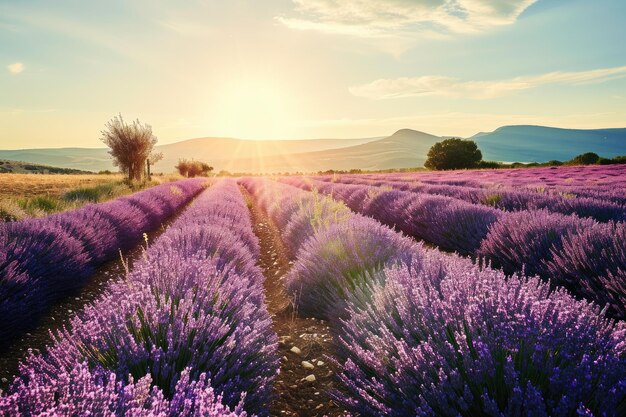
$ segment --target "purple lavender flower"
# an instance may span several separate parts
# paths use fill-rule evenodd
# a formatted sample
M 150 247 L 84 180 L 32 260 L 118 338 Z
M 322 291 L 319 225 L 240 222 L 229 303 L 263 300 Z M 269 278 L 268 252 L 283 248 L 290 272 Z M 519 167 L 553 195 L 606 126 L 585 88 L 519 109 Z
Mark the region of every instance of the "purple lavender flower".
M 117 393 L 135 389 L 132 381 L 141 381 L 145 389 L 138 402 L 131 395 L 131 400 L 138 410 L 171 415 L 231 415 L 230 406 L 238 416 L 244 410 L 266 416 L 268 402 L 271 397 L 271 382 L 278 372 L 277 341 L 265 303 L 262 283 L 263 277 L 253 258 L 252 251 L 239 237 L 244 234 L 227 229 L 227 224 L 250 229 L 249 213 L 234 181 L 222 181 L 203 193 L 148 249 L 129 275 L 110 285 L 105 294 L 71 322 L 71 326 L 55 335 L 53 344 L 44 354 L 32 354 L 21 366 L 20 374 L 0 404 L 18 412 L 29 407 L 58 407 L 59 395 L 65 395 L 69 404 L 80 404 L 85 393 L 79 390 L 64 392 L 68 377 L 79 364 L 86 364 L 90 372 L 96 372 L 96 386 L 86 388 L 108 392 L 101 402 L 107 407 L 118 407 Z M 239 221 L 214 215 L 214 224 L 207 225 L 204 217 L 211 217 L 209 210 L 224 207 L 213 204 L 222 195 L 232 214 L 240 216 Z M 28 394 L 43 389 L 53 393 L 38 401 Z M 159 396 L 159 403 L 147 398 L 147 391 Z M 87 385 L 91 377 L 87 375 L 81 378 Z M 100 373 L 113 384 L 104 383 Z M 153 410 L 154 403 L 161 409 Z
M 500 415 L 575 415 L 578 410 L 589 410 L 588 415 L 622 416 L 626 397 L 626 326 L 602 319 L 597 307 L 582 301 L 577 301 L 564 291 L 551 292 L 549 285 L 536 278 L 507 277 L 501 272 L 472 265 L 469 261 L 451 257 L 444 260 L 438 255 L 432 254 L 411 267 L 388 268 L 372 282 L 365 304 L 357 294 L 348 303 L 349 317 L 337 328 L 339 361 L 342 366 L 341 378 L 345 391 L 335 394 L 348 408 L 362 415 L 400 416 L 413 415 L 451 416 Z
M 582 219 L 575 216 L 566 216 L 541 210 L 510 213 L 503 217 L 491 227 L 489 232 L 483 242 L 477 254 L 492 262 L 494 266 L 502 267 L 506 273 L 520 272 L 523 267 L 526 275 L 540 275 L 545 278 L 549 277 L 547 265 L 552 256 L 552 252 L 561 250 L 563 236 L 572 232 L 576 233 L 592 226 L 595 222 L 590 219 Z
M 626 223 L 597 223 L 582 230 L 568 232 L 562 239 L 560 248 L 552 248 L 551 253 L 552 257 L 546 262 L 549 275 L 556 283 L 564 285 L 573 292 L 595 302 L 601 306 L 607 306 L 609 315 L 626 320 Z
M 151 208 L 155 199 L 168 204 L 168 209 L 159 213 L 167 217 L 203 189 L 202 180 L 191 179 L 169 184 L 165 184 L 105 203 L 88 205 L 78 209 L 38 219 L 32 219 L 0 225 L 0 241 L 5 241 L 0 247 L 0 349 L 8 344 L 18 335 L 33 324 L 38 316 L 45 311 L 52 302 L 65 296 L 69 290 L 80 287 L 91 274 L 93 268 L 117 254 L 119 248 L 129 248 L 140 240 L 143 232 L 165 220 L 164 216 L 157 220 L 154 213 L 148 216 L 138 207 Z
M 367 274 L 393 263 L 418 259 L 423 251 L 421 246 L 373 220 L 362 216 L 355 216 L 345 221 L 332 225 L 327 229 L 317 233 L 305 242 L 293 267 L 286 277 L 286 288 L 295 296 L 299 311 L 302 315 L 323 318 L 329 318 L 341 311 L 342 300 L 352 291 L 367 281 Z
M 146 417 L 152 416 L 175 417 L 179 416 L 234 417 L 243 417 L 247 415 L 240 405 L 232 409 L 222 404 L 222 397 L 214 392 L 210 382 L 203 373 L 195 382 L 189 379 L 189 368 L 183 371 L 171 400 L 166 399 L 162 391 L 152 385 L 151 376 L 147 375 L 135 381 L 132 376 L 128 376 L 128 382 L 121 380 L 113 373 L 100 368 L 92 370 L 84 363 L 79 363 L 68 371 L 62 370 L 57 376 L 54 385 L 40 374 L 30 372 L 28 382 L 19 380 L 12 395 L 0 397 L 0 414 L 10 417 L 43 415 L 60 416 L 93 415 L 100 416 L 110 415 Z

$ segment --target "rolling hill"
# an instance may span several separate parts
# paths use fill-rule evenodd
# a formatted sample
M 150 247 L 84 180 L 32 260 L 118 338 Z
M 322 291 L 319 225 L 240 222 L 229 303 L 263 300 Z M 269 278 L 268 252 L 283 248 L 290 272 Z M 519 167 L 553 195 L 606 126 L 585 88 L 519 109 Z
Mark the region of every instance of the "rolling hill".
M 344 170 L 355 169 L 364 169 L 373 170 L 422 166 L 425 161 L 428 149 L 441 138 L 433 135 L 408 129 L 402 129 L 391 136 L 351 147 L 268 157 L 261 160 L 252 158 L 236 162 L 238 167 L 249 167 L 254 172 L 270 172 L 299 171 L 303 172 L 322 171 L 332 169 Z M 231 169 L 235 171 L 240 171 L 243 169 Z
M 180 158 L 201 160 L 208 162 L 218 170 L 222 169 L 237 170 L 241 171 L 247 168 L 246 160 L 257 160 L 271 155 L 278 156 L 355 146 L 379 139 L 381 138 L 339 139 L 281 140 L 246 140 L 230 138 L 209 137 L 186 140 L 170 144 L 156 146 L 156 151 L 163 153 L 164 159 L 155 167 L 155 171 L 171 172 Z M 96 172 L 104 170 L 115 170 L 106 148 L 41 148 L 43 149 L 0 150 L 0 159 L 23 161 L 29 163 L 51 165 L 58 167 L 86 170 Z
M 390 136 L 381 138 L 346 139 L 276 140 L 253 141 L 230 138 L 199 138 L 158 146 L 157 151 L 164 153 L 164 158 L 154 169 L 158 172 L 171 172 L 180 158 L 203 160 L 214 166 L 216 171 L 223 170 L 234 172 L 273 173 L 291 171 L 309 172 L 332 169 L 385 169 L 423 166 L 429 147 L 444 138 L 413 130 L 402 129 Z M 604 157 L 626 155 L 626 129 L 605 129 L 587 130 L 565 129 L 537 126 L 504 126 L 492 132 L 480 133 L 470 138 L 477 142 L 485 159 L 509 162 L 541 162 L 555 159 L 564 161 L 584 152 L 595 152 Z M 0 158 L 68 168 L 97 171 L 113 168 L 106 149 L 68 148 L 0 151 Z
M 24 173 L 47 174 L 88 174 L 91 172 L 74 169 L 53 167 L 48 165 L 42 165 L 25 162 L 8 160 L 0 160 L 0 173 Z
M 477 142 L 483 154 L 484 159 L 511 162 L 543 162 L 551 160 L 568 160 L 577 155 L 587 152 L 593 152 L 608 158 L 626 154 L 626 129 L 598 129 L 592 130 L 564 129 L 539 126 L 520 125 L 501 127 L 490 133 L 480 133 L 470 138 Z

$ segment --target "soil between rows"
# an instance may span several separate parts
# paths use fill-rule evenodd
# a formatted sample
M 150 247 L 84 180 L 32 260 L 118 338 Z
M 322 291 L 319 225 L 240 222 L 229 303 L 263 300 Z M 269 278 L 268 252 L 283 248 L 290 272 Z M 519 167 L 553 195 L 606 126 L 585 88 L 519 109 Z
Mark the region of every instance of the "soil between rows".
M 279 353 L 282 358 L 280 372 L 274 383 L 274 398 L 270 406 L 270 416 L 341 416 L 346 414 L 345 409 L 330 397 L 329 393 L 338 386 L 335 376 L 335 370 L 329 360 L 333 350 L 329 324 L 322 320 L 299 317 L 289 296 L 285 291 L 283 279 L 291 266 L 277 228 L 264 212 L 258 207 L 250 194 L 242 188 L 250 209 L 254 232 L 259 240 L 261 252 L 259 263 L 265 277 L 266 302 L 273 321 L 273 329 L 279 337 Z M 315 366 L 311 369 L 303 367 L 302 361 L 306 361 Z M 314 381 L 305 380 L 311 375 L 316 376 Z M 291 352 L 293 347 L 297 347 L 301 353 Z

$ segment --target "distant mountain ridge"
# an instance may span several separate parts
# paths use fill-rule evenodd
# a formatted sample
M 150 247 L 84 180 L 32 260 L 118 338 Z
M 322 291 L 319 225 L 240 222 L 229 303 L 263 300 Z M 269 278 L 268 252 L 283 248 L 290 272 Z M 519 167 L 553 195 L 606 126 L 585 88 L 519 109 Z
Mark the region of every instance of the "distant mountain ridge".
M 471 138 L 477 142 L 483 154 L 484 159 L 511 162 L 543 162 L 551 160 L 568 160 L 577 155 L 587 152 L 594 152 L 604 157 L 613 157 L 626 154 L 626 128 L 592 129 L 587 130 L 579 129 L 567 129 L 529 125 L 514 125 L 501 127 L 492 132 L 476 134 Z
M 18 173 L 41 174 L 87 174 L 91 172 L 74 169 L 54 167 L 47 165 L 42 165 L 19 161 L 4 160 L 0 160 L 0 174 L 5 173 Z
M 180 158 L 201 160 L 209 163 L 217 169 L 237 169 L 246 167 L 231 163 L 241 159 L 266 157 L 272 155 L 282 155 L 354 146 L 376 140 L 381 138 L 333 139 L 280 140 L 245 140 L 233 138 L 216 137 L 190 139 L 170 144 L 159 145 L 155 147 L 156 151 L 164 153 L 164 159 L 155 167 L 156 171 L 171 172 Z M 52 165 L 57 167 L 78 169 L 97 172 L 104 170 L 115 170 L 108 152 L 107 148 L 69 148 L 51 148 L 8 150 L 0 150 L 0 158 L 39 164 Z
M 302 171 L 309 172 L 332 169 L 387 169 L 423 166 L 428 151 L 433 144 L 446 138 L 410 129 L 402 129 L 387 137 L 351 139 L 276 140 L 253 141 L 230 138 L 199 138 L 158 146 L 157 150 L 164 153 L 164 159 L 155 167 L 156 171 L 171 172 L 180 158 L 195 159 L 205 161 L 214 166 L 216 171 L 225 170 L 236 172 L 269 173 Z M 587 130 L 525 125 L 500 127 L 492 132 L 482 132 L 470 137 L 477 142 L 485 160 L 512 162 L 542 162 L 555 159 L 564 161 L 584 152 L 594 152 L 604 157 L 626 155 L 626 128 L 596 129 Z M 0 158 L 61 167 L 95 171 L 114 169 L 106 149 L 72 148 L 52 149 L 0 150 Z

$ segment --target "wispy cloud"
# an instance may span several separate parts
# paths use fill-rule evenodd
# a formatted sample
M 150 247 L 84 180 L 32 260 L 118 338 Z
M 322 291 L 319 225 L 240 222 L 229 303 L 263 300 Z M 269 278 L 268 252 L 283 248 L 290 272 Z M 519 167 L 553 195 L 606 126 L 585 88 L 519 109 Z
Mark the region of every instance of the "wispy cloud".
M 466 81 L 451 77 L 443 76 L 429 76 L 405 77 L 394 79 L 380 79 L 366 84 L 350 87 L 350 92 L 355 96 L 372 99 L 383 99 L 425 96 L 436 96 L 457 97 L 475 99 L 486 99 L 499 97 L 545 85 L 561 84 L 570 85 L 576 85 L 602 82 L 626 76 L 626 66 L 575 72 L 552 72 L 540 75 L 515 77 L 510 79 L 498 80 Z
M 24 64 L 21 62 L 14 62 L 16 63 L 9 64 L 7 67 L 7 68 L 9 72 L 10 73 L 14 75 L 20 74 L 24 69 Z
M 538 0 L 379 0 L 375 1 L 363 0 L 294 0 L 298 16 L 278 16 L 277 20 L 288 27 L 303 30 L 314 30 L 332 33 L 339 33 L 367 37 L 373 37 L 412 33 L 419 35 L 432 36 L 437 33 L 465 33 L 480 32 L 496 27 L 514 23 L 524 11 Z

